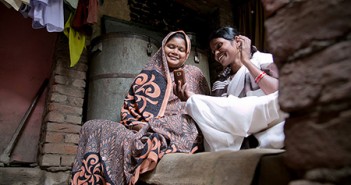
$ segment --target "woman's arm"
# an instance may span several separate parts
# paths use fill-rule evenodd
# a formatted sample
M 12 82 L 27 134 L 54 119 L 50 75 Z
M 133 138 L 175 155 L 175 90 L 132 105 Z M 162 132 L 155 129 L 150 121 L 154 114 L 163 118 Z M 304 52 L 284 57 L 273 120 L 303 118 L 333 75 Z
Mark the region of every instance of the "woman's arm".
M 259 69 L 249 60 L 249 61 L 244 62 L 247 64 L 244 64 L 247 68 L 252 76 L 254 77 L 256 82 L 262 91 L 266 94 L 270 94 L 278 90 L 279 83 L 278 79 L 272 77 L 268 75 L 263 71 Z
M 241 35 L 236 37 L 237 41 L 240 42 L 240 48 L 241 60 L 242 64 L 246 66 L 250 73 L 255 79 L 255 81 L 263 92 L 266 94 L 270 94 L 278 90 L 278 87 L 279 83 L 278 79 L 272 77 L 268 75 L 263 71 L 255 66 L 251 61 L 250 59 L 251 53 L 251 40 L 248 38 L 244 36 Z

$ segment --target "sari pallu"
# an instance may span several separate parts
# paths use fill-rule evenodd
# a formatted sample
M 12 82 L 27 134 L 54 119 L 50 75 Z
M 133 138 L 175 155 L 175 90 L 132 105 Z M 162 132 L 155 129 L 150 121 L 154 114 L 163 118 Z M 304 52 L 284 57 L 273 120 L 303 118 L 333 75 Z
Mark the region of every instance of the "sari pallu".
M 172 92 L 173 74 L 169 71 L 162 47 L 152 58 L 149 62 L 135 79 L 125 99 L 121 112 L 121 123 L 104 120 L 91 120 L 84 124 L 81 131 L 80 139 L 77 156 L 73 166 L 71 184 L 135 184 L 141 174 L 154 169 L 161 158 L 168 153 L 177 152 L 194 153 L 202 144 L 202 140 L 194 121 L 188 116 L 182 113 L 185 103 L 180 101 Z M 199 68 L 187 65 L 183 65 L 182 67 L 186 73 L 187 83 L 191 91 L 201 94 L 209 94 L 209 89 L 205 78 Z M 141 129 L 137 131 L 132 129 L 137 125 L 141 125 Z M 163 46 L 171 33 L 163 41 Z

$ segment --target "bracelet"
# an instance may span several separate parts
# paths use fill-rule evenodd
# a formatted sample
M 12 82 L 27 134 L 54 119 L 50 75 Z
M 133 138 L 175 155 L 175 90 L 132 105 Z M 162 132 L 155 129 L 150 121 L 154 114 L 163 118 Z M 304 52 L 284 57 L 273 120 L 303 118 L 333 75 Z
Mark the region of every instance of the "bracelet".
M 267 73 L 263 72 L 259 74 L 255 79 L 255 83 L 257 83 L 257 85 L 260 81 L 266 74 Z

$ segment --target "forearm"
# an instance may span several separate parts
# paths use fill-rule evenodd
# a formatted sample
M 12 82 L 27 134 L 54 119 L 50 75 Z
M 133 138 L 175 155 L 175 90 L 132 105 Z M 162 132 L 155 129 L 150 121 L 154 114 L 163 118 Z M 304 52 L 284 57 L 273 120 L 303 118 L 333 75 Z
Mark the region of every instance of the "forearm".
M 263 71 L 255 66 L 251 61 L 246 61 L 245 64 L 250 73 L 254 78 L 258 80 L 256 82 L 262 91 L 266 94 L 270 94 L 278 90 L 278 87 L 279 83 L 278 79 L 272 77 L 266 74 L 261 74 L 263 73 Z M 260 79 L 259 75 L 263 75 Z M 259 79 L 256 78 L 258 78 L 259 76 Z
M 265 75 L 258 83 L 259 86 L 265 94 L 269 94 L 273 93 L 278 90 L 278 83 L 279 83 L 278 79 L 272 77 L 268 75 Z

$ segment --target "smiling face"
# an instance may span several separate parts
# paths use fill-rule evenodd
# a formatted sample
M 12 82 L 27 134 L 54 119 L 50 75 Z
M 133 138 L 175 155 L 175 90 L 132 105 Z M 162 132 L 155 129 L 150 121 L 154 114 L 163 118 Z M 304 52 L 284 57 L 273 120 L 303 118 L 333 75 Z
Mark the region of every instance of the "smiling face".
M 186 43 L 184 39 L 177 37 L 173 37 L 175 38 L 170 39 L 165 45 L 164 49 L 169 68 L 176 68 L 180 67 L 184 63 L 187 58 L 187 56 Z
M 237 53 L 238 55 L 239 51 L 237 48 L 237 44 L 235 41 L 231 41 L 223 38 L 218 38 L 212 39 L 210 42 L 210 47 L 215 60 L 221 64 L 221 65 L 225 67 L 233 64 L 237 61 L 235 60 Z

